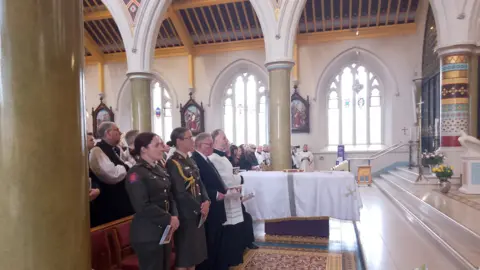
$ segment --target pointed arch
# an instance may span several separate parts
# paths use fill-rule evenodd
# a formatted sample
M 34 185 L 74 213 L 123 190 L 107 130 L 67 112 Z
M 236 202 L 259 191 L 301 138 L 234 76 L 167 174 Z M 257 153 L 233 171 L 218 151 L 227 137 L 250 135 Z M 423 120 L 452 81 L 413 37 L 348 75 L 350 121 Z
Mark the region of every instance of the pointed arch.
M 252 73 L 258 75 L 259 79 L 265 82 L 268 82 L 268 74 L 265 68 L 250 60 L 244 59 L 238 59 L 229 64 L 220 71 L 215 80 L 210 91 L 209 98 L 209 102 L 208 107 L 215 103 L 216 100 L 220 100 L 223 96 L 225 90 L 225 86 L 233 80 L 235 76 L 241 73 Z
M 130 80 L 127 76 L 124 80 L 116 98 L 115 108 L 114 109 L 117 115 L 116 120 L 122 130 L 127 130 L 131 128 L 132 117 L 131 112 L 131 96 L 126 96 L 131 94 Z M 164 76 L 158 71 L 151 72 L 152 76 L 152 85 L 156 82 L 158 82 L 166 88 L 168 93 L 171 98 L 173 111 L 177 111 L 175 110 L 178 109 L 178 96 L 177 92 L 174 88 L 172 83 Z M 179 116 L 175 112 L 172 116 L 173 123 L 179 123 Z
M 210 92 L 209 100 L 209 104 L 212 108 L 212 116 L 215 123 L 220 123 L 229 139 L 238 144 L 246 143 L 261 144 L 268 143 L 268 75 L 265 69 L 259 65 L 249 60 L 243 59 L 239 59 L 226 66 L 217 76 Z
M 132 51 L 133 56 L 128 66 L 128 72 L 141 72 L 150 71 L 151 65 L 153 61 L 156 39 L 163 20 L 163 18 L 167 10 L 171 3 L 171 0 L 144 0 L 140 7 L 139 13 L 136 18 L 136 23 L 133 34 Z
M 131 19 L 127 9 L 123 3 L 123 1 L 111 0 L 102 0 L 102 1 L 111 14 L 120 32 L 121 36 L 124 46 L 127 58 L 127 63 L 132 57 L 131 53 L 133 44 L 133 36 L 131 31 L 130 24 Z
M 332 60 L 326 67 L 318 79 L 314 101 L 318 100 L 320 97 L 326 95 L 329 88 L 329 84 L 331 81 L 343 67 L 352 62 L 357 61 L 362 63 L 362 65 L 366 67 L 377 75 L 379 80 L 389 94 L 398 93 L 398 84 L 393 74 L 385 63 L 375 54 L 365 49 L 357 47 L 353 47 L 341 53 Z

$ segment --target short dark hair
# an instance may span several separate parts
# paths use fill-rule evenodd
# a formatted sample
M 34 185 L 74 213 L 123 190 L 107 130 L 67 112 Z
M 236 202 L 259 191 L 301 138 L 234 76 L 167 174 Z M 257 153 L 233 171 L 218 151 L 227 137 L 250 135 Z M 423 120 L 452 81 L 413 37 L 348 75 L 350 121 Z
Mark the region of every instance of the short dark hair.
M 87 136 L 94 136 L 93 133 L 94 132 L 87 132 Z
M 150 132 L 141 132 L 143 133 L 139 133 L 135 138 L 134 143 L 134 155 L 139 156 L 141 152 L 141 148 L 143 147 L 147 148 L 148 146 L 152 141 L 154 137 L 158 136 L 157 134 Z
M 169 147 L 173 147 L 174 146 L 172 142 L 173 141 L 169 141 L 165 143 L 167 144 L 165 145 L 171 146 Z
M 172 132 L 170 136 L 171 141 L 173 146 L 177 147 L 177 140 L 180 139 L 184 139 L 185 133 L 189 131 L 190 130 L 184 127 L 176 127 Z

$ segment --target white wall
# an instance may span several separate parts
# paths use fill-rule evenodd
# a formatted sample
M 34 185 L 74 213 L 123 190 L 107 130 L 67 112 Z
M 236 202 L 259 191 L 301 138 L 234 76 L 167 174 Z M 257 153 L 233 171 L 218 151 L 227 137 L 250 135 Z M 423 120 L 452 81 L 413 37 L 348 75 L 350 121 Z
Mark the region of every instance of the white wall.
M 299 46 L 299 90 L 302 96 L 309 96 L 311 103 L 310 120 L 311 132 L 307 134 L 292 134 L 292 145 L 307 143 L 316 154 L 316 168 L 327 169 L 333 166 L 336 153 L 325 152 L 324 148 L 327 142 L 326 115 L 324 92 L 326 85 L 318 85 L 322 77 L 329 73 L 327 66 L 341 65 L 342 55 L 347 55 L 352 48 L 358 48 L 372 67 L 380 70 L 370 70 L 378 75 L 385 75 L 381 79 L 389 89 L 385 89 L 384 107 L 385 143 L 389 145 L 408 140 L 410 136 L 403 134 L 402 129 L 412 127 L 413 109 L 411 96 L 412 80 L 417 77 L 414 73 L 420 70 L 423 32 L 418 30 L 419 34 L 405 36 L 371 39 L 364 39 Z M 261 50 L 256 51 L 245 51 L 199 56 L 195 58 L 195 100 L 204 104 L 206 120 L 206 131 L 221 127 L 222 105 L 214 104 L 215 91 L 223 90 L 225 86 L 219 84 L 219 74 L 225 71 L 235 69 L 236 62 L 243 66 L 249 62 L 260 75 L 266 77 L 267 73 L 264 67 L 265 53 Z M 125 82 L 127 67 L 125 62 L 105 65 L 105 84 L 106 104 L 116 109 L 116 120 L 124 131 L 129 129 L 131 116 L 129 107 L 130 95 L 128 90 L 120 91 Z M 157 77 L 162 79 L 170 89 L 176 104 L 185 103 L 188 99 L 188 57 L 169 57 L 171 58 L 156 59 L 153 66 Z M 89 111 L 98 105 L 98 81 L 97 66 L 86 66 L 86 104 Z M 384 166 L 400 160 L 405 161 L 405 154 L 388 156 L 387 160 L 380 162 Z M 174 116 L 174 125 L 180 125 L 180 116 L 178 112 Z M 356 153 L 363 156 L 369 153 Z M 88 124 L 91 131 L 91 120 Z

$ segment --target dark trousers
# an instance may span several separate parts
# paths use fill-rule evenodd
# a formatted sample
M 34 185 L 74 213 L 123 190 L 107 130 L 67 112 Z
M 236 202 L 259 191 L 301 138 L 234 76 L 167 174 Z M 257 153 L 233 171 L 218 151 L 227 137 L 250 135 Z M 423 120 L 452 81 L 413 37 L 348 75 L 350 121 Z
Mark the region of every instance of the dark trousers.
M 137 243 L 132 243 L 132 246 L 138 258 L 140 270 L 170 270 L 171 244 L 159 245 L 157 241 L 153 242 Z
M 228 262 L 225 258 L 225 254 L 221 253 L 225 250 L 223 249 L 224 237 L 224 228 L 221 223 L 217 222 L 211 222 L 207 219 L 205 226 L 206 237 L 207 245 L 208 258 L 200 264 L 196 266 L 196 270 L 228 270 Z
M 251 215 L 247 212 L 246 211 L 245 207 L 242 203 L 242 209 L 244 221 L 243 224 L 243 233 L 242 231 L 244 242 L 245 240 L 245 248 L 252 244 L 255 241 L 253 227 L 253 220 Z

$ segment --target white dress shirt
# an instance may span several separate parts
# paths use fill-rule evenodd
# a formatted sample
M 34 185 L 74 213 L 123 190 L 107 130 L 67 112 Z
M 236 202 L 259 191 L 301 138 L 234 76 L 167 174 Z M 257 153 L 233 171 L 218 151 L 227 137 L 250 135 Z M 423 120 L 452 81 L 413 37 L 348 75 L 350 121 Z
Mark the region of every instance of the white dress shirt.
M 124 166 L 120 165 L 115 166 L 106 155 L 99 147 L 95 147 L 90 151 L 89 158 L 89 164 L 90 168 L 95 175 L 99 178 L 99 180 L 107 184 L 113 185 L 118 183 L 122 181 L 126 176 L 127 172 Z

